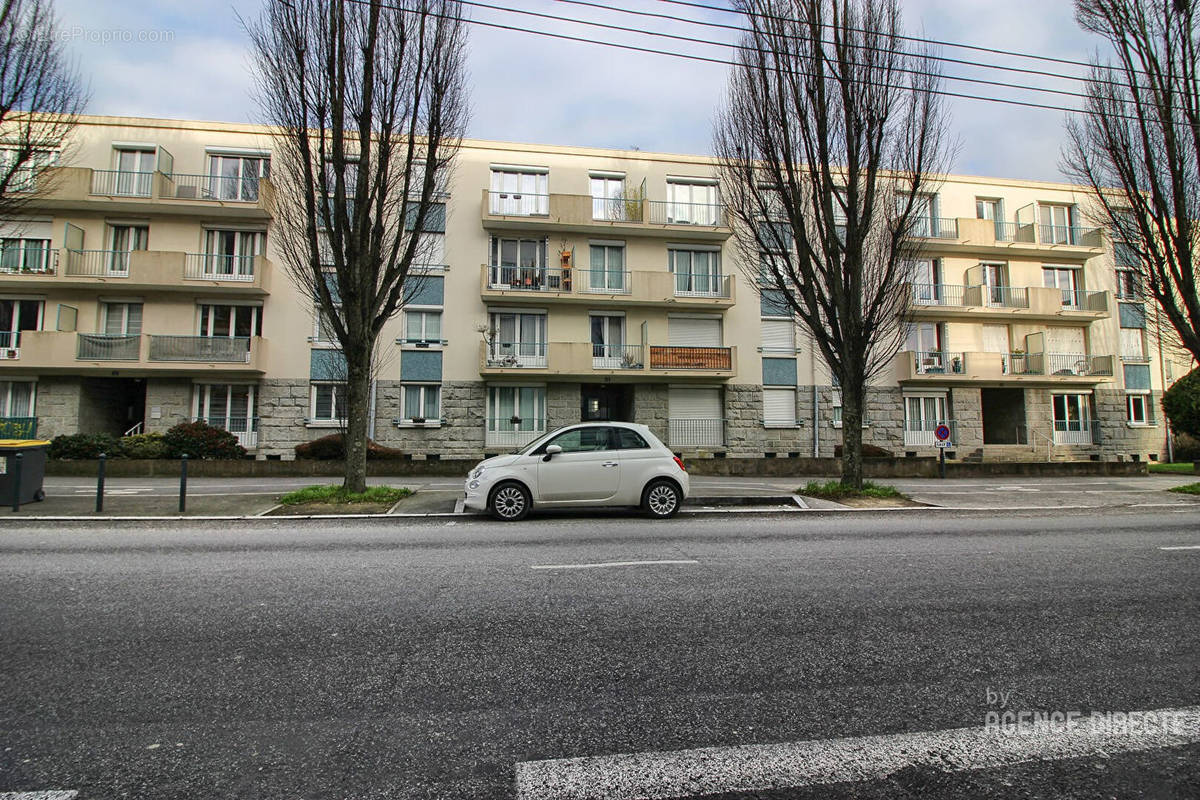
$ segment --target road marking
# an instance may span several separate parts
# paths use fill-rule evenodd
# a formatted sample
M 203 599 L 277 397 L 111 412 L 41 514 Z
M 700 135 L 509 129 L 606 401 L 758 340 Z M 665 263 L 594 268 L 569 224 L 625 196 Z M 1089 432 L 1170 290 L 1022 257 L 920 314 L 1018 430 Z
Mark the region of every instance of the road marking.
M 1104 720 L 1084 715 L 1072 725 L 1041 722 L 1022 726 L 1021 731 L 981 727 L 776 744 L 715 747 L 669 752 L 653 752 L 518 763 L 515 768 L 517 800 L 660 800 L 747 791 L 792 788 L 881 779 L 903 767 L 918 766 L 947 773 L 999 767 L 1025 762 L 1100 756 L 1178 746 L 1200 741 L 1200 706 L 1196 707 L 1144 712 L 1171 716 L 1172 725 L 1148 725 L 1135 733 L 1107 727 Z
M 531 565 L 530 569 L 539 570 L 570 570 L 649 565 L 682 565 L 699 564 L 698 560 L 643 560 L 641 561 L 629 561 L 549 565 Z
M 71 800 L 77 796 L 78 792 L 74 790 L 45 790 L 47 791 L 25 792 L 14 792 L 0 793 L 0 800 Z
M 1170 551 L 1185 550 L 1200 550 L 1200 545 L 1191 545 L 1187 546 L 1167 546 L 1159 547 L 1160 550 Z

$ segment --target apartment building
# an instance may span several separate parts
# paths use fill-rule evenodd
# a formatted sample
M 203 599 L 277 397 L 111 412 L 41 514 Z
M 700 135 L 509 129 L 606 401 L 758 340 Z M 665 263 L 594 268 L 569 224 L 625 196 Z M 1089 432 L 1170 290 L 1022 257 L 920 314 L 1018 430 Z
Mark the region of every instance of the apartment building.
M 426 224 L 422 261 L 407 304 L 382 337 L 370 422 L 374 440 L 422 458 L 467 458 L 511 449 L 552 428 L 581 420 L 610 419 L 646 422 L 678 451 L 705 456 L 831 456 L 840 438 L 840 400 L 816 351 L 739 261 L 711 159 L 679 155 L 466 141 L 438 212 Z M 294 445 L 336 431 L 345 413 L 341 358 L 310 299 L 293 285 L 277 259 L 271 226 L 270 140 L 264 129 L 247 125 L 89 116 L 21 218 L 0 221 L 0 417 L 10 434 L 163 431 L 181 420 L 202 419 L 230 430 L 258 458 L 292 458 Z M 933 453 L 933 427 L 948 423 L 956 457 L 1154 458 L 1163 452 L 1165 432 L 1157 410 L 1162 388 L 1182 367 L 1161 360 L 1145 334 L 1147 311 L 1115 245 L 1082 222 L 1083 193 L 1064 185 L 952 177 L 927 203 L 926 254 L 912 285 L 906 347 L 870 391 L 865 440 L 897 455 Z

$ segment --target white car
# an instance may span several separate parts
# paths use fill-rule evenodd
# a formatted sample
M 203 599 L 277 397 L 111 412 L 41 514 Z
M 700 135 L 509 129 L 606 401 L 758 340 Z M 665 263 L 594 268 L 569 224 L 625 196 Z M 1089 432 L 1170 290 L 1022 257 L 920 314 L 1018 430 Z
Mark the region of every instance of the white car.
M 689 492 L 689 480 L 683 462 L 644 425 L 618 422 L 588 422 L 559 429 L 538 438 L 517 453 L 485 459 L 470 472 L 465 485 L 465 508 L 491 512 L 498 520 L 515 521 L 524 518 L 533 507 L 558 508 L 600 506 L 640 506 L 650 517 L 668 518 L 674 515 Z

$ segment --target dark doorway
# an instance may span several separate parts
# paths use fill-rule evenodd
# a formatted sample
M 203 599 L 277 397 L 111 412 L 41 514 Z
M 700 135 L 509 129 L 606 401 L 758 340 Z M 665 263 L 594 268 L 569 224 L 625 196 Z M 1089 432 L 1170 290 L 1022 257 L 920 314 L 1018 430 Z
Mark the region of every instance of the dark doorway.
M 1026 440 L 1025 428 L 1026 424 L 1024 390 L 1013 388 L 981 388 L 983 444 L 1024 444 Z
M 109 433 L 118 437 L 145 420 L 145 380 L 138 378 L 85 378 L 82 383 L 79 431 L 86 433 Z
M 581 386 L 581 421 L 599 420 L 632 422 L 633 385 L 585 384 Z

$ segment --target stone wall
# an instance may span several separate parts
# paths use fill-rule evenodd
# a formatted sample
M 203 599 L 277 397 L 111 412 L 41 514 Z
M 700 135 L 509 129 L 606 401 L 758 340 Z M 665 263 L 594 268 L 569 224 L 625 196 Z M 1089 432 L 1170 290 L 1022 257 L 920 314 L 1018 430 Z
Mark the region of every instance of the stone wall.
M 443 382 L 441 392 L 441 410 L 443 421 L 441 427 L 401 427 L 395 422 L 403 416 L 401 384 L 393 381 L 380 381 L 377 386 L 375 440 L 382 445 L 402 450 L 418 459 L 427 459 L 431 456 L 441 459 L 474 459 L 482 455 L 485 445 L 484 429 L 486 409 L 486 392 L 483 382 Z
M 664 442 L 669 442 L 669 394 L 667 384 L 638 384 L 634 385 L 633 414 L 634 420 L 649 427 L 654 434 Z
M 42 376 L 37 380 L 35 410 L 38 420 L 38 438 L 50 439 L 58 435 L 78 433 L 80 428 L 80 402 L 83 382 L 77 377 Z
M 193 382 L 188 378 L 167 379 L 163 378 L 151 378 L 146 380 L 145 409 L 145 432 L 165 433 L 168 429 L 177 424 L 191 419 L 192 412 Z M 153 410 L 157 407 L 160 412 L 159 418 L 154 419 Z

